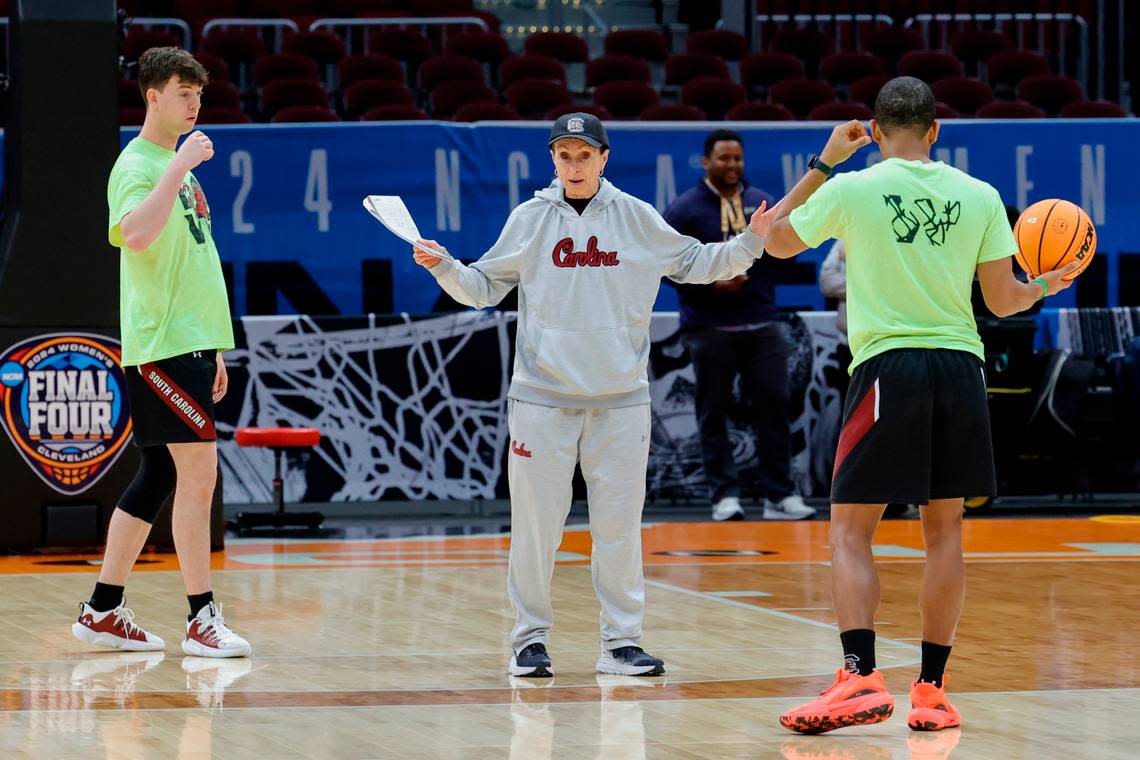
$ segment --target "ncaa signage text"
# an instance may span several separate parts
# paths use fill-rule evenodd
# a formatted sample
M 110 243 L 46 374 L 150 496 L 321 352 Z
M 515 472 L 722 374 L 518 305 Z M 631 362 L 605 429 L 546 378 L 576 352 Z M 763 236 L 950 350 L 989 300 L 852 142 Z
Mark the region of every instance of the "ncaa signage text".
M 133 431 L 126 401 L 125 374 L 120 364 L 121 350 L 119 343 L 101 335 L 74 333 L 35 336 L 17 343 L 0 354 L 0 420 L 10 440 L 33 471 L 56 491 L 68 495 L 79 494 L 94 485 L 120 456 Z

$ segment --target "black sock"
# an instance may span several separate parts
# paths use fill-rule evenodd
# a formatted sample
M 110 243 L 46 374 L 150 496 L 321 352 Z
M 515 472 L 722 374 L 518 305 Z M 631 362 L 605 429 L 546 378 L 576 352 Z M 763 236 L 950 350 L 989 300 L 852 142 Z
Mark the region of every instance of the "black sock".
M 839 633 L 844 653 L 845 669 L 861 676 L 871 675 L 875 668 L 875 631 L 868 629 L 853 629 Z
M 212 590 L 201 594 L 191 595 L 187 596 L 189 603 L 190 613 L 188 616 L 188 621 L 193 619 L 204 607 L 213 602 L 213 597 Z
M 951 651 L 951 646 L 940 645 L 925 641 L 921 641 L 921 669 L 919 681 L 931 683 L 941 688 L 946 664 Z
M 88 604 L 97 612 L 104 612 L 112 610 L 122 604 L 124 592 L 124 586 L 119 586 L 97 582 L 94 591 Z

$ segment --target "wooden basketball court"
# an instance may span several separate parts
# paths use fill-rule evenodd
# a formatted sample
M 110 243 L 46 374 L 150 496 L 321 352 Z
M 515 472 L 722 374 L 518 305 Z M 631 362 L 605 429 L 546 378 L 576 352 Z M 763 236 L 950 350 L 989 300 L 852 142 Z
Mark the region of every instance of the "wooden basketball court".
M 1140 742 L 1140 659 L 1135 652 L 1140 622 L 1140 517 L 1109 516 L 1073 519 L 975 519 L 965 523 L 969 582 L 965 614 L 950 665 L 951 693 L 965 720 L 963 730 L 917 735 L 906 728 L 907 688 L 917 673 L 919 625 L 916 600 L 922 556 L 918 521 L 886 521 L 876 540 L 885 597 L 878 616 L 879 663 L 898 702 L 895 717 L 883 724 L 815 737 L 796 736 L 779 727 L 777 715 L 827 686 L 841 657 L 829 607 L 826 523 L 655 524 L 644 527 L 647 588 L 646 648 L 667 661 L 667 677 L 643 679 L 596 675 L 598 608 L 590 583 L 588 531 L 568 529 L 554 580 L 556 620 L 549 647 L 559 674 L 552 680 L 510 679 L 505 638 L 513 618 L 505 594 L 507 536 L 459 536 L 360 541 L 234 541 L 215 560 L 215 589 L 231 625 L 255 646 L 250 660 L 204 660 L 180 655 L 185 602 L 173 556 L 145 556 L 128 585 L 127 602 L 142 624 L 167 640 L 166 653 L 93 652 L 71 638 L 69 627 L 94 581 L 97 556 L 0 558 L 0 600 L 8 628 L 0 640 L 0 746 L 6 757 L 63 758 L 560 758 L 922 758 L 1136 758 Z

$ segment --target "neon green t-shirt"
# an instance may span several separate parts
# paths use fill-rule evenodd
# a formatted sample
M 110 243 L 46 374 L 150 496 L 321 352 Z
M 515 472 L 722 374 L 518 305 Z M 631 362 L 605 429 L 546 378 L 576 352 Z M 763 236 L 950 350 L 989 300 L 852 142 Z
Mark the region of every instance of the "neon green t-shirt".
M 119 222 L 140 204 L 157 185 L 176 153 L 137 136 L 124 148 L 112 170 L 108 184 L 109 242 L 121 249 L 120 308 L 123 366 L 134 366 L 195 351 L 233 349 L 234 339 L 227 293 L 219 256 L 211 235 L 210 211 L 201 187 L 192 173 L 187 173 L 167 223 L 155 241 L 142 252 L 126 248 Z
M 943 163 L 888 159 L 864 170 L 836 175 L 790 214 L 790 224 L 804 243 L 813 248 L 833 237 L 845 242 L 846 252 L 848 332 L 853 358 L 851 369 L 874 356 L 899 347 L 963 350 L 985 359 L 971 304 L 971 289 L 978 264 L 1012 256 L 1017 248 L 1002 200 L 995 188 Z

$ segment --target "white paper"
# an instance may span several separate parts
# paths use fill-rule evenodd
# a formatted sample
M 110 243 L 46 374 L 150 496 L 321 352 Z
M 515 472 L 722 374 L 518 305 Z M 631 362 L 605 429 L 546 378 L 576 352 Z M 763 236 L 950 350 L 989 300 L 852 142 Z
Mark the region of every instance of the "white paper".
M 452 256 L 445 252 L 439 251 L 416 243 L 422 236 L 404 203 L 399 196 L 369 195 L 363 201 L 364 207 L 391 232 L 425 253 L 445 259 L 453 260 Z

